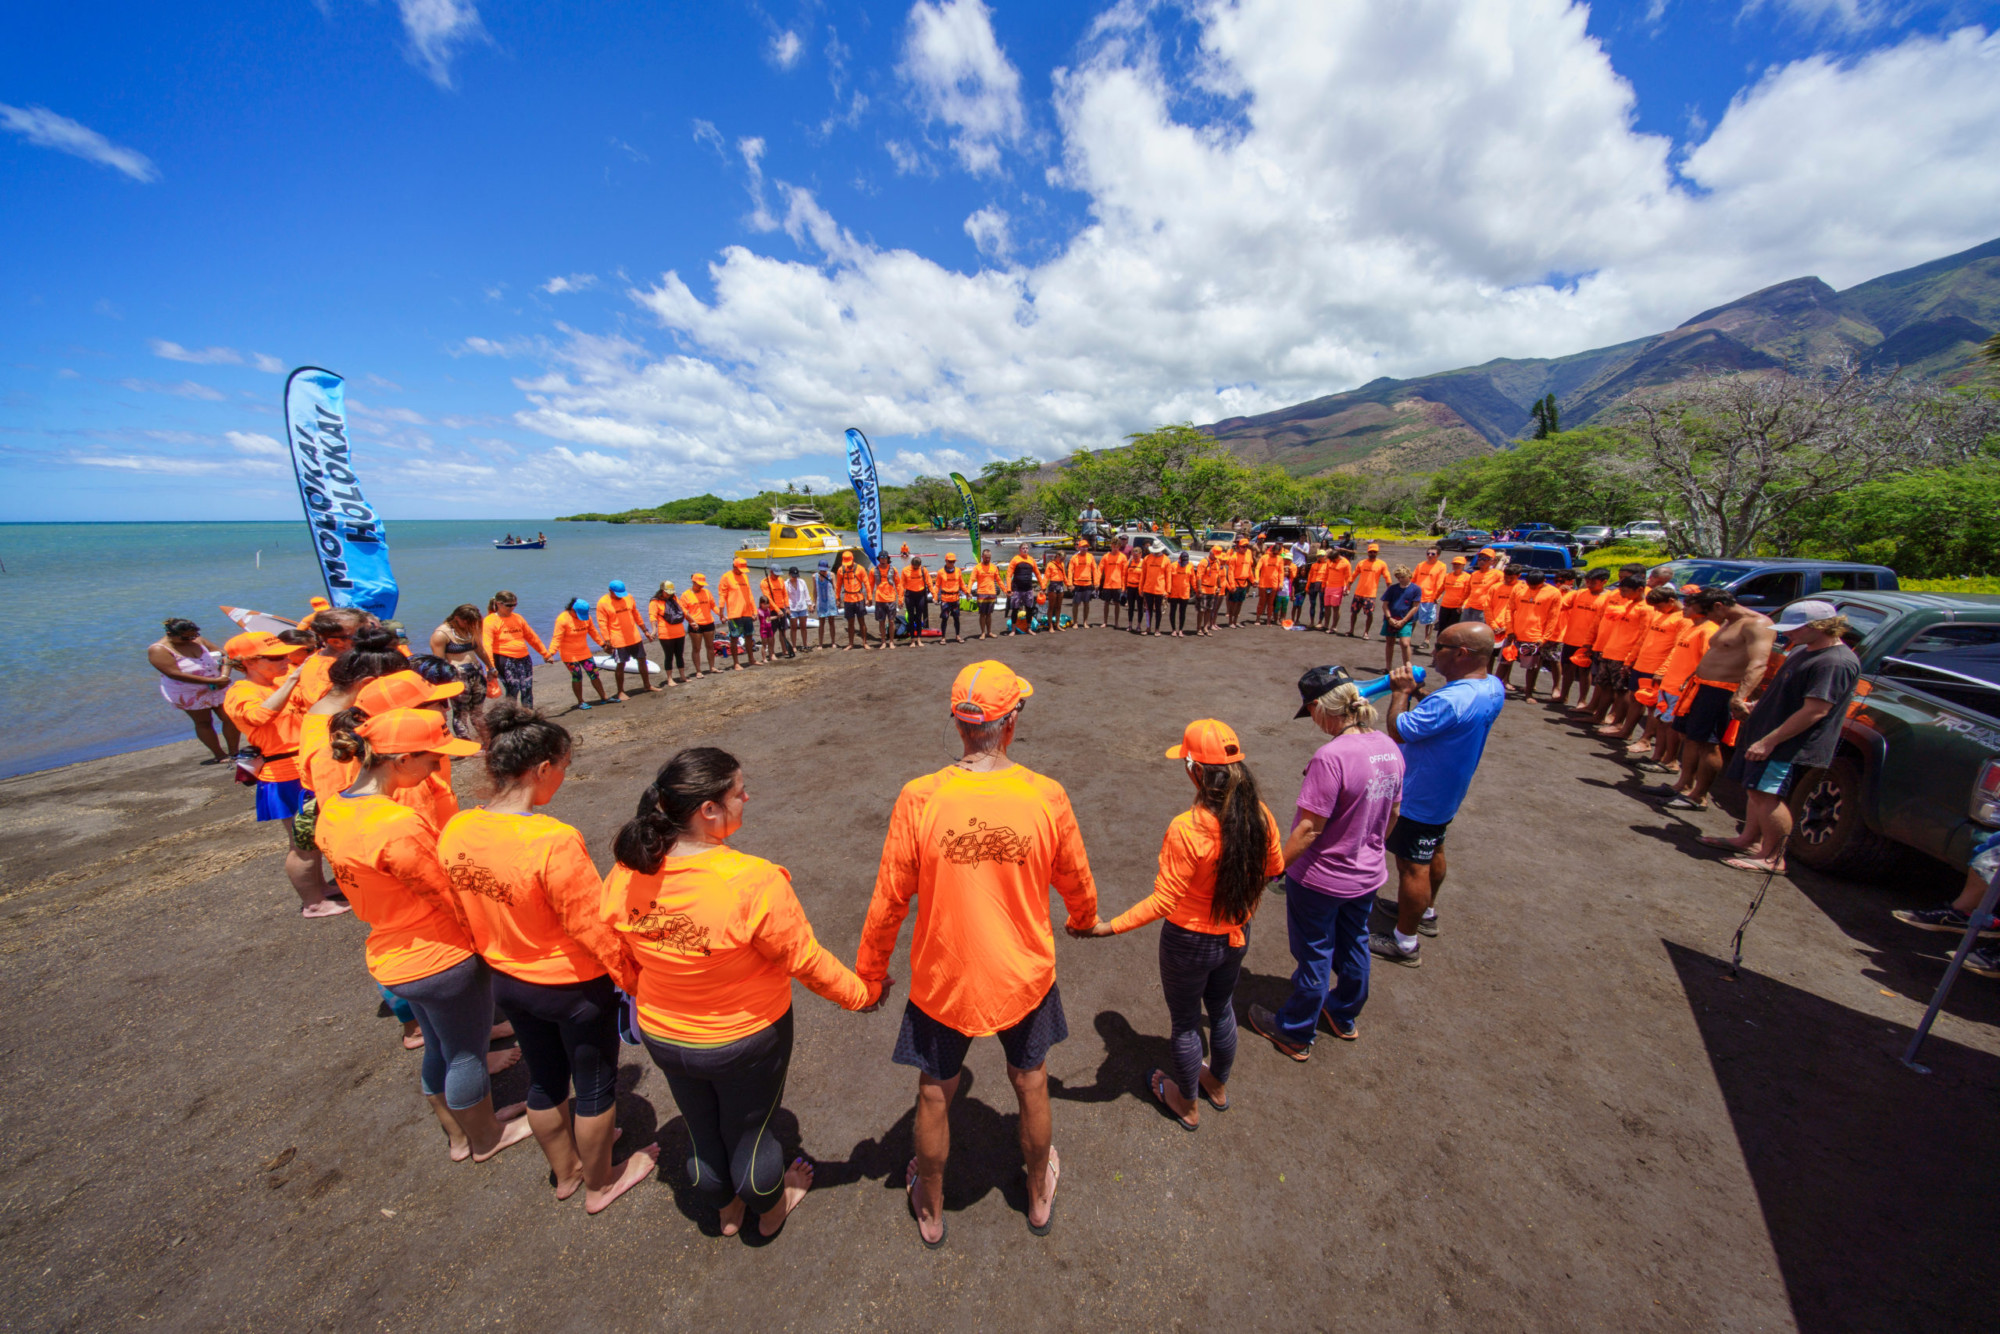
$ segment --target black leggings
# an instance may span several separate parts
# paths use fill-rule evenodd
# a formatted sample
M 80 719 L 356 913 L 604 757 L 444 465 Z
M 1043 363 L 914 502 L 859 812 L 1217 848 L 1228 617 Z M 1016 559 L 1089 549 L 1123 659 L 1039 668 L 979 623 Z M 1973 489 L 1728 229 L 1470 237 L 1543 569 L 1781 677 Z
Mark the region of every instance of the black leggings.
M 661 643 L 664 651 L 664 661 L 663 672 L 674 671 L 685 672 L 685 650 L 686 636 L 662 639 Z
M 1229 947 L 1227 934 L 1198 933 L 1168 922 L 1162 924 L 1158 955 L 1162 984 L 1173 1030 L 1170 1042 L 1174 1077 L 1183 1096 L 1192 1100 L 1196 1095 L 1202 1052 L 1200 1029 L 1202 1013 L 1205 1007 L 1210 1021 L 1210 1070 L 1217 1083 L 1227 1083 L 1238 1044 L 1233 996 L 1247 946 L 1237 947 Z
M 527 1104 L 532 1111 L 557 1108 L 570 1097 L 574 1080 L 575 1116 L 594 1116 L 611 1110 L 615 1104 L 619 1038 L 617 1028 L 619 1006 L 615 987 L 608 976 L 567 984 L 535 984 L 493 970 L 493 996 L 513 1027 L 531 1078 Z
M 1152 593 L 1143 594 L 1145 620 L 1149 628 L 1157 630 L 1160 623 L 1162 607 L 1164 599 L 1162 594 Z
M 941 634 L 945 631 L 946 622 L 949 621 L 952 635 L 961 635 L 960 618 L 961 608 L 959 598 L 954 595 L 948 595 L 943 597 L 939 603 L 939 613 L 938 628 Z
M 1170 628 L 1177 631 L 1184 630 L 1189 599 L 1181 598 L 1169 598 L 1168 603 Z
M 754 1213 L 768 1213 L 782 1198 L 783 1153 L 769 1126 L 781 1102 L 793 1043 L 793 1016 L 789 1009 L 775 1023 L 743 1039 L 720 1047 L 683 1046 L 643 1034 L 649 1053 L 666 1078 L 673 1097 L 688 1126 L 693 1148 L 685 1170 L 692 1188 L 719 1206 L 734 1196 L 742 1198 Z
M 905 608 L 910 627 L 910 631 L 913 635 L 928 628 L 928 594 L 923 592 L 906 591 L 904 595 Z

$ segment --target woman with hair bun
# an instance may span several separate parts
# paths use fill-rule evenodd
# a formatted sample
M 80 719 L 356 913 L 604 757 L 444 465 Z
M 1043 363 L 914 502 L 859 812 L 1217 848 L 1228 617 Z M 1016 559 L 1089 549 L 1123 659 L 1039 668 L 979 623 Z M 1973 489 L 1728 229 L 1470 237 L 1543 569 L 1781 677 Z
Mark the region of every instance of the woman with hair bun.
M 1226 1086 L 1238 1045 L 1233 996 L 1247 946 L 1247 928 L 1267 879 L 1283 870 L 1277 824 L 1260 797 L 1236 733 L 1220 720 L 1201 719 L 1187 725 L 1181 744 L 1166 750 L 1166 758 L 1181 759 L 1195 790 L 1190 808 L 1174 818 L 1162 842 L 1154 893 L 1115 919 L 1074 934 L 1082 938 L 1122 934 L 1166 917 L 1159 943 L 1159 968 L 1172 1028 L 1172 1075 L 1155 1068 L 1148 1077 L 1151 1093 L 1185 1131 L 1199 1128 L 1198 1092 L 1220 1112 L 1229 1108 Z M 1210 1060 L 1203 1063 L 1200 1022 L 1205 1007 L 1210 1021 Z
M 370 925 L 365 958 L 374 979 L 413 1007 L 425 1033 L 421 1085 L 446 1134 L 453 1161 L 484 1161 L 533 1133 L 524 1117 L 501 1118 L 492 1105 L 487 1054 L 492 1022 L 492 991 L 489 968 L 472 950 L 468 926 L 437 856 L 436 834 L 416 812 L 392 799 L 393 794 L 424 783 L 447 757 L 477 753 L 477 744 L 450 737 L 443 714 L 427 708 L 395 708 L 368 718 L 355 708 L 334 716 L 330 727 L 333 758 L 359 764 L 356 780 L 321 806 L 317 830 L 319 843 L 357 916 Z
M 486 769 L 497 791 L 483 806 L 457 814 L 439 838 L 438 853 L 468 925 L 474 948 L 492 970 L 494 996 L 512 1024 L 531 1076 L 526 1116 L 551 1167 L 557 1200 L 566 1200 L 583 1186 L 586 1212 L 594 1215 L 655 1171 L 659 1150 L 651 1144 L 629 1155 L 620 1171 L 612 1165 L 619 1042 L 617 984 L 630 991 L 638 975 L 622 940 L 601 918 L 603 887 L 579 831 L 535 810 L 554 799 L 568 771 L 573 749 L 570 733 L 531 708 L 507 700 L 485 710 Z
M 606 880 L 602 918 L 622 936 L 638 965 L 637 1012 L 643 1039 L 687 1123 L 693 1145 L 686 1172 L 693 1189 L 720 1207 L 723 1236 L 739 1233 L 749 1208 L 759 1213 L 761 1235 L 774 1237 L 811 1186 L 813 1167 L 801 1156 L 787 1168 L 769 1125 L 782 1099 L 793 1041 L 791 979 L 848 1010 L 874 1010 L 894 984 L 866 984 L 818 944 L 783 867 L 729 848 L 727 840 L 742 827 L 747 794 L 739 762 L 716 748 L 694 748 L 677 753 L 660 771 L 615 841 L 616 864 Z
M 1342 667 L 1310 668 L 1298 682 L 1302 703 L 1296 717 L 1310 717 L 1330 739 L 1314 755 L 1305 772 L 1293 826 L 1283 848 L 1289 941 L 1296 963 L 1291 996 L 1277 1012 L 1253 1005 L 1247 1015 L 1249 1026 L 1295 1062 L 1307 1060 L 1322 1018 L 1336 1037 L 1350 1042 L 1358 1038 L 1357 1018 L 1367 997 L 1370 968 L 1369 919 L 1387 872 L 1385 838 L 1400 803 L 1405 763 L 1400 748 L 1376 727 L 1377 711 Z
M 163 636 L 147 648 L 148 661 L 161 675 L 160 689 L 164 699 L 190 718 L 197 738 L 212 753 L 210 759 L 199 762 L 204 765 L 222 764 L 230 758 L 240 739 L 235 725 L 224 717 L 224 739 L 218 740 L 212 719 L 222 706 L 224 692 L 229 683 L 228 669 L 217 646 L 207 641 L 194 621 L 174 616 L 163 621 Z

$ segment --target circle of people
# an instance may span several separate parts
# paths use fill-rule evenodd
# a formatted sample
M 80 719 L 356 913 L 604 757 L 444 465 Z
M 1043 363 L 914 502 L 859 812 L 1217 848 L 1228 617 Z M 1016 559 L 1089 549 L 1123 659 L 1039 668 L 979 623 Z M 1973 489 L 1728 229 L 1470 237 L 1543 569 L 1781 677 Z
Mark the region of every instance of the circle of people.
M 1288 833 L 1265 806 L 1237 733 L 1219 719 L 1195 720 L 1165 757 L 1182 761 L 1193 794 L 1163 836 L 1152 894 L 1107 922 L 1065 789 L 1007 757 L 1033 686 L 999 661 L 974 662 L 957 673 L 947 706 L 965 751 L 954 764 L 905 784 L 893 810 L 854 966 L 819 945 L 783 867 L 731 848 L 749 800 L 743 766 L 719 748 L 684 749 L 661 767 L 614 841 L 612 872 L 600 878 L 579 830 L 538 812 L 561 790 L 572 758 L 571 734 L 520 698 L 483 703 L 479 669 L 437 653 L 409 657 L 395 631 L 352 609 L 317 610 L 302 632 L 236 634 L 219 654 L 245 675 L 224 692 L 220 709 L 246 741 L 236 776 L 254 787 L 258 820 L 279 822 L 304 917 L 358 916 L 369 924 L 365 966 L 421 1056 L 420 1084 L 456 1160 L 481 1162 L 530 1137 L 546 1154 L 557 1199 L 582 1191 L 593 1214 L 657 1171 L 657 1144 L 613 1161 L 619 1040 L 644 1047 L 663 1074 L 692 1141 L 685 1180 L 718 1208 L 721 1232 L 776 1234 L 813 1184 L 809 1160 L 786 1162 L 768 1126 L 782 1099 L 792 1046 L 792 979 L 847 1011 L 874 1011 L 895 989 L 888 968 L 914 897 L 909 990 L 891 1060 L 918 1070 L 914 1155 L 905 1172 L 908 1206 L 924 1246 L 942 1246 L 950 1106 L 972 1041 L 997 1036 L 1020 1107 L 1030 1230 L 1051 1229 L 1061 1162 L 1053 1143 L 1045 1058 L 1066 1036 L 1047 890 L 1061 894 L 1070 936 L 1095 939 L 1162 922 L 1158 952 L 1173 1068 L 1152 1070 L 1147 1089 L 1165 1117 L 1194 1132 L 1205 1104 L 1224 1111 L 1238 1042 L 1234 989 L 1263 890 L 1281 882 L 1295 974 L 1282 1007 L 1249 1006 L 1244 1020 L 1282 1056 L 1305 1062 L 1320 1031 L 1354 1042 L 1373 958 L 1420 968 L 1423 937 L 1436 937 L 1447 837 L 1520 663 L 1526 699 L 1546 668 L 1557 706 L 1580 681 L 1579 711 L 1611 736 L 1648 726 L 1655 755 L 1680 753 L 1679 799 L 1714 779 L 1708 755 L 1748 713 L 1747 747 L 1737 755 L 1752 814 L 1733 846 L 1748 849 L 1817 734 L 1780 716 L 1839 663 L 1838 617 L 1813 603 L 1774 625 L 1718 590 L 1679 590 L 1639 566 L 1587 575 L 1498 568 L 1484 551 L 1468 573 L 1458 559 L 1431 585 L 1394 570 L 1386 587 L 1416 590 L 1408 609 L 1385 597 L 1391 647 L 1415 623 L 1437 631 L 1427 680 L 1404 664 L 1364 686 L 1339 667 L 1313 667 L 1300 678 L 1298 713 L 1328 737 L 1309 763 Z M 495 1109 L 491 1092 L 496 1004 L 529 1071 L 526 1102 Z M 448 776 L 451 759 L 482 754 L 492 797 L 461 811 Z M 1737 692 L 1765 670 L 1774 633 L 1788 636 L 1795 652 L 1752 714 Z M 1294 588 L 1257 582 L 1260 619 Z M 1395 858 L 1394 909 L 1376 897 Z M 433 647 L 470 650 L 445 625 Z M 1321 578 L 1320 629 L 1333 584 Z

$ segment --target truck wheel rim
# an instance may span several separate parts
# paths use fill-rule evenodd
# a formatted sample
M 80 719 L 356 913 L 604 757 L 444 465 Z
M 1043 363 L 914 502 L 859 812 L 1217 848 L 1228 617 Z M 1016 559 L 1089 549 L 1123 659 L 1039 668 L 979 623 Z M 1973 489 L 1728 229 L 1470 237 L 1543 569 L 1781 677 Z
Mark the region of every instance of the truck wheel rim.
M 1816 846 L 1826 843 L 1837 823 L 1841 801 L 1841 792 L 1838 785 L 1829 778 L 1822 780 L 1812 789 L 1802 806 L 1797 830 L 1807 843 Z

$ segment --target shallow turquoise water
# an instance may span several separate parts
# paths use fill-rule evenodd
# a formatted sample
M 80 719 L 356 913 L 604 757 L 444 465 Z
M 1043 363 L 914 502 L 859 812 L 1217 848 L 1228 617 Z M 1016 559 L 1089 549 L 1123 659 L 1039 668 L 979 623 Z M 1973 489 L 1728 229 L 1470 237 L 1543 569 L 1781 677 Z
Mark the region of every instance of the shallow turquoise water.
M 9 629 L 6 670 L 0 673 L 0 777 L 193 736 L 185 718 L 163 699 L 145 653 L 167 616 L 188 616 L 219 646 L 235 628 L 218 609 L 225 603 L 297 618 L 323 590 L 302 522 L 278 523 L 0 524 L 0 610 Z M 481 606 L 503 587 L 519 595 L 521 612 L 546 636 L 563 601 L 580 595 L 594 600 L 617 577 L 642 599 L 665 578 L 684 588 L 690 571 L 704 570 L 713 584 L 746 534 L 701 526 L 653 526 L 494 520 L 390 523 L 388 533 L 401 595 L 398 617 L 420 645 L 448 610 L 465 601 Z M 551 545 L 543 551 L 500 552 L 490 546 L 497 537 L 546 531 Z

